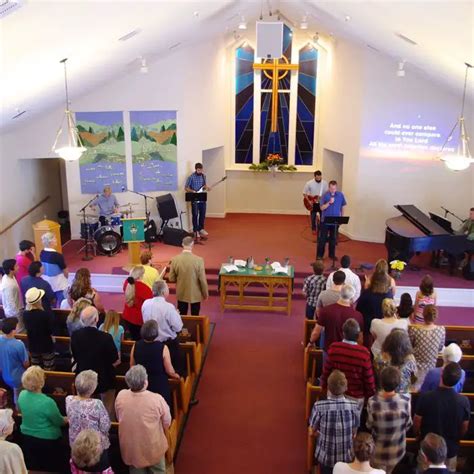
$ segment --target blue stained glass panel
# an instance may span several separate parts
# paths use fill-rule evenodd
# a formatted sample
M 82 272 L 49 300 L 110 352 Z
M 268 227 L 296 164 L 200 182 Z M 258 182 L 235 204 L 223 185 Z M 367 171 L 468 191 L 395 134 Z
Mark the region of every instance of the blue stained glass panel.
M 296 140 L 295 161 L 295 165 L 306 165 L 310 166 L 313 164 L 314 146 L 315 148 L 314 140 L 316 96 L 317 67 L 318 55 L 318 51 L 312 46 L 308 44 L 299 51 L 298 95 L 297 106 Z
M 253 66 L 255 55 L 252 47 L 245 45 L 236 49 L 235 55 L 236 67 L 236 73 L 235 82 L 236 86 L 235 95 L 235 163 L 248 164 L 252 164 L 253 150 L 253 119 L 254 97 L 254 79 Z

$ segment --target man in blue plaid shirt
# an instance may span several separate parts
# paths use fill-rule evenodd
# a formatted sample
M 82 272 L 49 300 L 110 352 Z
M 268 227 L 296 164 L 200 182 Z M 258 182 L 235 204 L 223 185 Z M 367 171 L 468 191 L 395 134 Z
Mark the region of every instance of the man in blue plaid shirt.
M 319 295 L 326 287 L 326 278 L 323 274 L 324 270 L 324 264 L 322 260 L 317 260 L 311 264 L 313 269 L 314 274 L 305 278 L 303 286 L 303 293 L 306 297 L 306 313 L 305 315 L 307 319 L 314 319 L 314 316 Z
M 206 209 L 206 202 L 197 200 L 192 202 L 192 216 L 193 230 L 196 240 L 207 237 L 208 233 L 204 228 Z M 189 176 L 185 184 L 185 191 L 189 193 L 196 193 L 199 191 L 210 191 L 211 189 L 206 183 L 206 178 L 203 172 L 203 165 L 200 163 L 195 163 L 195 172 Z
M 332 474 L 334 465 L 338 462 L 351 462 L 353 458 L 352 453 L 353 440 L 360 423 L 360 412 L 357 402 L 344 397 L 347 387 L 347 380 L 344 373 L 335 369 L 328 378 L 328 399 L 318 401 L 314 404 L 310 418 L 309 424 L 312 435 L 317 437 L 316 441 L 315 458 L 320 466 L 321 474 Z

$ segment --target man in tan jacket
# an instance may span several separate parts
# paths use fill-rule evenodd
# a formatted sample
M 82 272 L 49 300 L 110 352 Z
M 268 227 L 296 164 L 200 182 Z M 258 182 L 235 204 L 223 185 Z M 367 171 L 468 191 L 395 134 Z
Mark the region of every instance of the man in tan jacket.
M 182 244 L 183 250 L 181 254 L 174 257 L 171 261 L 170 270 L 168 280 L 176 283 L 177 306 L 181 315 L 187 315 L 189 303 L 191 307 L 191 315 L 199 315 L 201 302 L 208 298 L 208 287 L 206 278 L 203 258 L 197 256 L 192 253 L 194 242 L 193 237 L 184 237 Z

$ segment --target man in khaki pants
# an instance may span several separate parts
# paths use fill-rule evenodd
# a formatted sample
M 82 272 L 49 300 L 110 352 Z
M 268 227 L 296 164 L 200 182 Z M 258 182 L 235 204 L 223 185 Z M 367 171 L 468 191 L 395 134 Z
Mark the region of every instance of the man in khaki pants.
M 181 315 L 187 315 L 189 303 L 191 307 L 191 315 L 198 316 L 200 311 L 201 301 L 208 299 L 208 287 L 206 278 L 203 258 L 197 256 L 192 253 L 194 242 L 193 237 L 184 237 L 182 244 L 183 250 L 181 254 L 174 257 L 171 261 L 169 276 L 168 278 L 170 282 L 176 282 L 177 307 Z

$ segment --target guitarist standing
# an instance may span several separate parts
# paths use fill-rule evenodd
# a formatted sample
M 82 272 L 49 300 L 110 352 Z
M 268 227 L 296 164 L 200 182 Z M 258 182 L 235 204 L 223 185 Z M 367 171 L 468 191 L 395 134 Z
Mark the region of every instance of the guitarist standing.
M 206 238 L 208 236 L 208 232 L 204 228 L 206 209 L 206 202 L 197 200 L 192 202 L 192 215 L 193 231 L 196 241 L 198 241 L 202 238 Z M 185 186 L 185 191 L 188 192 L 194 193 L 206 191 L 210 191 L 211 187 L 207 186 L 206 181 L 206 177 L 203 173 L 203 165 L 200 163 L 195 163 L 195 172 L 190 175 L 187 180 Z
M 321 197 L 328 191 L 328 183 L 322 179 L 322 172 L 318 170 L 314 172 L 314 178 L 306 183 L 303 190 L 304 202 L 305 207 L 311 212 L 311 222 L 312 232 L 315 236 L 317 233 L 317 224 L 319 223 L 321 211 L 319 202 Z

